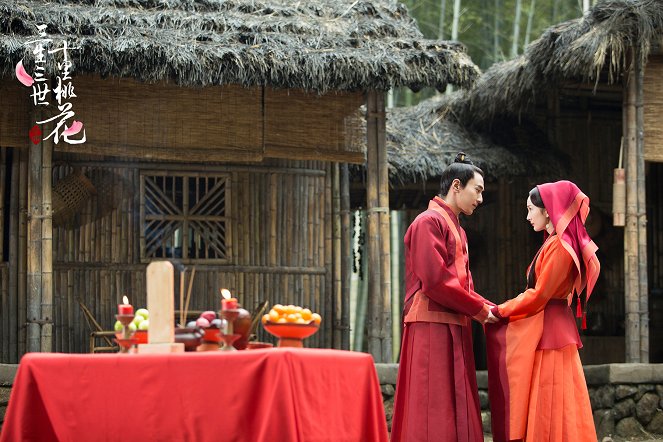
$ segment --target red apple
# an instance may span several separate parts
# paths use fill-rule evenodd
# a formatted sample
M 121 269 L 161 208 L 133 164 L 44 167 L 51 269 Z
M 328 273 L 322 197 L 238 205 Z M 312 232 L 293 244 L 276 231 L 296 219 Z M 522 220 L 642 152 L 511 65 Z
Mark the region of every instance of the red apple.
M 200 327 L 206 328 L 209 327 L 210 323 L 208 320 L 202 317 L 199 317 L 196 321 L 196 325 Z
M 211 323 L 213 320 L 217 318 L 217 316 L 216 312 L 212 311 L 205 311 L 199 315 L 201 318 L 205 318 L 207 321 Z

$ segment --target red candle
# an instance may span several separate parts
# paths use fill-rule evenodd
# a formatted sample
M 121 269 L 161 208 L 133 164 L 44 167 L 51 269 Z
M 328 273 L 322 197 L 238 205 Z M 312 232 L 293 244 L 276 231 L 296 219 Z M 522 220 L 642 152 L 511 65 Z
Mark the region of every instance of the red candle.
M 222 301 L 222 310 L 234 310 L 238 308 L 238 300 L 235 298 L 223 298 Z
M 129 304 L 128 299 L 125 295 L 123 298 L 123 304 L 119 304 L 118 307 L 118 315 L 132 315 L 134 311 L 133 306 Z

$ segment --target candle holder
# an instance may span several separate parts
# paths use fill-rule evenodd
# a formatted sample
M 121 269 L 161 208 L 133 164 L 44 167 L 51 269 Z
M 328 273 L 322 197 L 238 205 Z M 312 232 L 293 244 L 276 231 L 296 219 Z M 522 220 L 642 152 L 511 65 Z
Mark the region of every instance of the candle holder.
M 135 340 L 132 337 L 132 333 L 130 329 L 129 330 L 129 325 L 133 320 L 135 316 L 134 314 L 117 314 L 116 318 L 122 325 L 122 332 L 121 337 L 115 339 L 120 346 L 120 353 L 128 353 Z
M 226 322 L 225 330 L 221 330 L 221 337 L 224 343 L 220 350 L 225 351 L 236 351 L 236 348 L 232 344 L 242 335 L 234 333 L 234 321 L 238 317 L 240 312 L 239 309 L 222 309 L 219 314 Z
M 125 339 L 127 338 L 116 337 L 115 340 L 118 344 L 120 348 L 120 353 L 129 353 L 133 345 L 134 345 L 138 342 L 135 338 L 131 338 Z
M 221 348 L 219 349 L 222 351 L 237 351 L 237 350 L 233 345 L 234 342 L 242 336 L 239 334 L 221 334 L 221 339 L 223 340 L 223 344 Z

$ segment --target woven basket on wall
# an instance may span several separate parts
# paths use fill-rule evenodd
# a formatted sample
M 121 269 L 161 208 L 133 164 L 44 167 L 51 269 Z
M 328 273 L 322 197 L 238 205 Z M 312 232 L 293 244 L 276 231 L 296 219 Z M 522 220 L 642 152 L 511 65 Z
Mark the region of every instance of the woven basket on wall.
M 94 186 L 86 176 L 81 171 L 75 171 L 58 182 L 52 187 L 53 223 L 56 225 L 61 225 L 78 213 L 92 195 L 96 194 L 96 190 Z

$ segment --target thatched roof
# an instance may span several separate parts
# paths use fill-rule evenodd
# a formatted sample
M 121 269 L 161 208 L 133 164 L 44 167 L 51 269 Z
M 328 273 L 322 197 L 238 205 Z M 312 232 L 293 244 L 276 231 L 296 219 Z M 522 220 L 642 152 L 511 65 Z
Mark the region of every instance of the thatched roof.
M 309 0 L 302 2 L 283 0 L 14 0 L 0 4 L 0 75 L 11 75 L 15 65 L 22 57 L 28 71 L 32 59 L 31 48 L 25 44 L 37 34 L 36 24 L 47 24 L 49 37 L 67 41 L 70 47 L 81 48 L 73 53 L 75 73 L 95 73 L 105 76 L 129 77 L 149 82 L 165 80 L 188 86 L 206 86 L 233 83 L 247 86 L 266 85 L 282 88 L 299 88 L 321 92 L 332 90 L 385 90 L 398 86 L 408 86 L 416 90 L 426 85 L 443 89 L 447 83 L 469 87 L 480 73 L 461 45 L 449 42 L 425 40 L 403 5 L 390 0 Z
M 488 177 L 517 176 L 528 176 L 539 177 L 558 176 L 566 170 L 565 157 L 553 149 L 544 141 L 546 137 L 531 125 L 504 124 L 492 134 L 492 138 L 467 130 L 447 115 L 439 113 L 438 109 L 446 107 L 448 96 L 438 96 L 424 101 L 415 106 L 387 109 L 387 146 L 390 177 L 393 183 L 417 182 L 440 176 L 443 170 L 452 162 L 459 151 L 467 153 L 475 164 L 484 170 Z
M 627 62 L 628 51 L 635 46 L 645 61 L 654 42 L 663 35 L 663 0 L 603 0 L 590 9 L 582 18 L 571 20 L 547 29 L 539 39 L 530 44 L 522 55 L 512 60 L 494 65 L 483 74 L 473 90 L 467 94 L 458 94 L 451 111 L 467 124 L 475 124 L 489 120 L 498 115 L 516 115 L 532 107 L 538 100 L 546 100 L 546 90 L 568 80 L 597 83 L 601 81 L 611 83 L 620 81 Z

